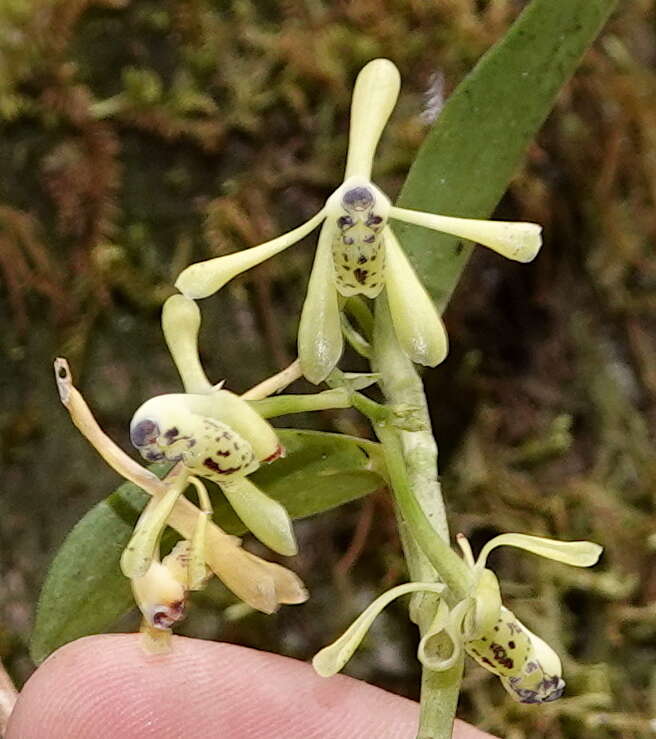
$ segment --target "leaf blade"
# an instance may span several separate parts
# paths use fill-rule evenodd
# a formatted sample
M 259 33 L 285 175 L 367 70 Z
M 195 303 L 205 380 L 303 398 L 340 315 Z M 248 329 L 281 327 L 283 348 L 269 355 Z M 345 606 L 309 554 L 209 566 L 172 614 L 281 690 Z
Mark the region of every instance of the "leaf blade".
M 617 4 L 617 0 L 532 0 L 502 40 L 489 50 L 449 98 L 422 146 L 408 174 L 397 203 L 401 207 L 459 217 L 487 218 L 501 198 L 533 138 L 553 106 L 559 90 L 573 73 L 581 58 Z M 471 254 L 471 246 L 465 245 L 456 237 L 435 233 L 417 226 L 395 222 L 395 231 L 412 264 L 442 313 Z

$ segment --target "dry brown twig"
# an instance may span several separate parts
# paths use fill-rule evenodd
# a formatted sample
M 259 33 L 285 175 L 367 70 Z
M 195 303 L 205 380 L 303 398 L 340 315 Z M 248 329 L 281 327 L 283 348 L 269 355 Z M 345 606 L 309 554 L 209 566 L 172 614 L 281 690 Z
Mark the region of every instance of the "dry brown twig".
M 17 699 L 18 693 L 9 675 L 0 661 L 0 736 L 4 737 L 7 727 L 9 718 Z

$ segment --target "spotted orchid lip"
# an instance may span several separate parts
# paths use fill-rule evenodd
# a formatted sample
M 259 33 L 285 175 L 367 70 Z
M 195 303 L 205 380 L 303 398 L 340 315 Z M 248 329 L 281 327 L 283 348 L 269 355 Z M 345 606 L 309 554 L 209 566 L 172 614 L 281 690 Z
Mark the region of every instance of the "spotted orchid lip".
M 157 423 L 150 419 L 144 419 L 132 427 L 130 431 L 130 436 L 132 444 L 137 448 L 146 446 L 154 442 L 158 437 L 160 433 L 160 429 Z

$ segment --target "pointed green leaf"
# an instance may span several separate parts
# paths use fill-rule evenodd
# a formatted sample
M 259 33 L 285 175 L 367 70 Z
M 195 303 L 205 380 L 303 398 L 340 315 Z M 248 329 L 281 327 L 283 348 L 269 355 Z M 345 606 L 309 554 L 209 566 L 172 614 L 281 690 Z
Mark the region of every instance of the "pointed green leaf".
M 499 201 L 533 138 L 551 109 L 561 86 L 569 79 L 585 51 L 617 4 L 617 0 L 532 0 L 502 40 L 489 50 L 449 98 L 421 148 L 407 178 L 398 201 L 399 206 L 443 215 L 473 218 L 488 218 Z M 420 278 L 442 312 L 445 308 L 471 252 L 470 245 L 463 248 L 459 238 L 396 221 L 394 230 Z

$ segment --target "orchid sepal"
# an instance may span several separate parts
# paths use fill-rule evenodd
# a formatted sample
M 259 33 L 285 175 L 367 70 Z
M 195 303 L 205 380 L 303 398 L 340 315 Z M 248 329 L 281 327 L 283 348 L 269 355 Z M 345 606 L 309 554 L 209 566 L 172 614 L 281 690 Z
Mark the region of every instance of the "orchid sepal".
M 532 261 L 536 256 L 542 246 L 541 227 L 537 223 L 494 221 L 446 216 L 392 206 L 390 213 L 390 218 L 431 229 L 483 245 L 509 259 L 525 263 Z
M 192 264 L 180 273 L 174 286 L 188 298 L 198 299 L 205 298 L 213 294 L 238 275 L 256 266 L 300 241 L 318 226 L 325 217 L 323 208 L 305 223 L 282 235 L 260 245 L 233 253 Z

